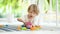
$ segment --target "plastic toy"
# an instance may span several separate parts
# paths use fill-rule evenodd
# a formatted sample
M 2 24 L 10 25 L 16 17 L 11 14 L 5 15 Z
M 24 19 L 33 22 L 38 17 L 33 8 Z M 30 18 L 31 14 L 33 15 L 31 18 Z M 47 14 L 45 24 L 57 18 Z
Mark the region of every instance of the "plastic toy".
M 20 26 L 23 27 L 27 27 L 24 25 Z
M 7 26 L 9 25 L 4 25 Z
M 39 26 L 35 26 L 37 29 L 38 30 L 42 27 Z
M 9 26 L 7 25 L 3 25 L 4 28 L 7 28 Z
M 30 28 L 30 30 L 34 30 L 38 29 L 34 26 Z
M 3 25 L 0 24 L 0 28 L 3 28 Z
M 22 27 L 21 30 L 27 30 L 27 28 L 26 27 Z
M 30 29 L 31 27 L 32 26 L 27 26 L 27 29 Z
M 21 26 L 19 25 L 17 28 L 17 30 L 21 30 Z
M 26 24 L 25 24 L 28 29 L 30 29 L 32 26 L 31 22 L 26 22 Z
M 42 27 L 38 25 L 38 26 L 35 27 L 40 28 Z

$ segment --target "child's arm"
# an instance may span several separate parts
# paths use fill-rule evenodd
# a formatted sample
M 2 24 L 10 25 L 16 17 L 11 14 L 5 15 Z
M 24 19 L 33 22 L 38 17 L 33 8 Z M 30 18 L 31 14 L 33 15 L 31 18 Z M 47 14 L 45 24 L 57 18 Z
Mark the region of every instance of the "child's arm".
M 25 25 L 25 23 L 22 19 L 18 18 L 17 19 L 17 20 L 24 23 Z
M 34 22 L 33 24 L 32 22 L 32 26 L 35 26 Z

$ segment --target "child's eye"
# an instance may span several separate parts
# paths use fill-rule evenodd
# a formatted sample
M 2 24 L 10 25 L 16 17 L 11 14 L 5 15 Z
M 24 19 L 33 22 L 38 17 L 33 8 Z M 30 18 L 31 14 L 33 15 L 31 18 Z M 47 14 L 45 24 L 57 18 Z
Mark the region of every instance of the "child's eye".
M 30 13 L 32 13 L 31 11 Z

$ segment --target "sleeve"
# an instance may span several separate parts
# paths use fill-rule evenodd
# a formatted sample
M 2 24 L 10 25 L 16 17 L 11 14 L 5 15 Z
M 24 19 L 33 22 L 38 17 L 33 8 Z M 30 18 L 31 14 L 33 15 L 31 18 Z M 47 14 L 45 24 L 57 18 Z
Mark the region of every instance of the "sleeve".
M 34 24 L 37 25 L 41 24 L 40 23 L 40 17 L 38 16 L 36 16 L 34 20 Z

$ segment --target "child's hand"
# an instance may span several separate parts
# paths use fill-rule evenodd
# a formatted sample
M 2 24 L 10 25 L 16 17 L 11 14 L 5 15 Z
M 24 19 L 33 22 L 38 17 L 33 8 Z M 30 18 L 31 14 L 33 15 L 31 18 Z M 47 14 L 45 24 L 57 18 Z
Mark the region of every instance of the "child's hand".
M 25 23 L 22 19 L 18 18 L 17 20 L 21 22 Z
M 19 18 L 17 18 L 18 21 L 23 22 L 23 20 Z
M 32 24 L 32 26 L 35 26 L 35 24 Z

